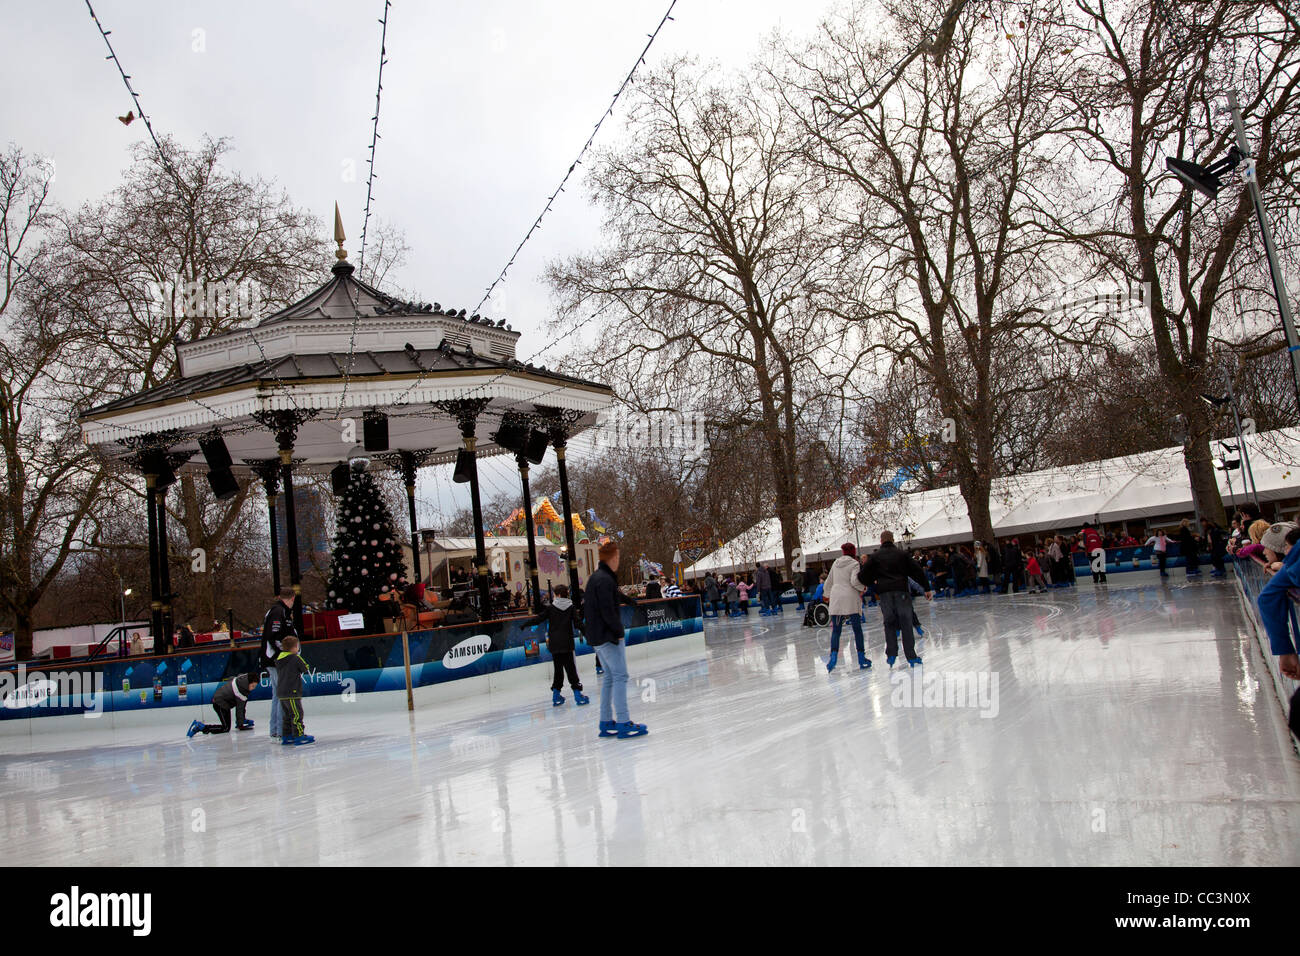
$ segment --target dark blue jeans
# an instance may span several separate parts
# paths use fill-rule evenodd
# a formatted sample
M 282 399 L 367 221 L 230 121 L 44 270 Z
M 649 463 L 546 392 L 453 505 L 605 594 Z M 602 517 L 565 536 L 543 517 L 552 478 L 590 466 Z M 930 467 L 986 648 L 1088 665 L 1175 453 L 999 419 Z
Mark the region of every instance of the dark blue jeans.
M 838 655 L 840 640 L 840 636 L 843 623 L 847 619 L 851 626 L 853 631 L 856 648 L 859 654 L 865 653 L 865 646 L 860 614 L 856 613 L 851 615 L 836 615 L 832 617 L 831 652 Z

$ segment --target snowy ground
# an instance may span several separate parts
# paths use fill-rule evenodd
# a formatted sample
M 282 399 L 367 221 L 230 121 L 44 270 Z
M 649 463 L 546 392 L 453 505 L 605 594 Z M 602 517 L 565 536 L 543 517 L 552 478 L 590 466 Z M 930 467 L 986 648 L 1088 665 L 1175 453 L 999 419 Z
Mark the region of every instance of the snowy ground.
M 707 651 L 701 659 L 635 666 L 633 717 L 650 725 L 650 737 L 624 741 L 596 738 L 597 690 L 590 656 L 580 660 L 593 705 L 552 709 L 542 667 L 536 687 L 494 696 L 490 713 L 475 700 L 389 713 L 358 709 L 308 717 L 315 746 L 285 749 L 266 738 L 267 705 L 255 707 L 256 732 L 186 740 L 183 718 L 160 725 L 8 741 L 0 758 L 0 826 L 7 864 L 265 865 L 270 864 L 1162 864 L 1295 865 L 1300 862 L 1300 764 L 1230 583 L 1207 583 L 921 603 L 925 684 L 886 669 L 878 611 L 867 616 L 872 671 L 859 672 L 851 654 L 831 676 L 824 669 L 829 633 L 800 628 L 800 614 L 707 623 Z M 964 707 L 942 693 L 944 684 L 976 690 Z

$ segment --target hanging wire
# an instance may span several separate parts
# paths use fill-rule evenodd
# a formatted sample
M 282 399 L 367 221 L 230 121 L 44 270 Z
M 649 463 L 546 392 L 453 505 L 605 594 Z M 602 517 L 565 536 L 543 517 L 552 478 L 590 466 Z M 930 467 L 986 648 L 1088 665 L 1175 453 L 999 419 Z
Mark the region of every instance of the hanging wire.
M 369 168 L 366 203 L 364 212 L 359 259 L 358 277 L 364 277 L 365 254 L 368 225 L 371 214 L 372 188 L 375 177 L 374 163 L 377 141 L 380 137 L 378 133 L 382 87 L 383 66 L 388 62 L 386 58 L 386 34 L 388 11 L 391 4 L 390 0 L 385 0 L 383 16 L 379 21 L 381 25 L 381 39 L 375 110 L 373 118 L 372 141 L 370 145 Z
M 373 182 L 375 178 L 374 165 L 375 152 L 378 138 L 378 126 L 382 89 L 382 73 L 386 60 L 386 35 L 388 11 L 391 5 L 390 0 L 385 0 L 383 16 L 379 21 L 381 25 L 381 38 L 375 112 L 373 118 L 372 141 L 370 145 L 369 170 L 359 258 L 358 279 L 363 279 L 366 241 L 371 210 Z M 340 417 L 346 401 L 351 372 L 354 366 L 356 335 L 359 327 L 360 313 L 357 302 L 351 302 L 354 314 L 351 329 L 347 360 L 345 365 L 343 388 L 335 414 L 336 420 Z
M 184 181 L 175 167 L 154 130 L 152 123 L 143 109 L 139 96 L 131 84 L 131 75 L 126 72 L 109 39 L 111 32 L 105 28 L 95 12 L 89 0 L 85 0 L 87 8 L 109 51 L 107 58 L 112 61 L 119 71 L 125 85 L 132 98 L 137 116 L 144 124 L 164 166 L 175 181 L 183 199 L 188 190 Z M 261 344 L 251 330 L 243 329 L 256 346 L 264 361 L 268 362 L 272 375 L 284 391 L 296 411 L 300 411 L 291 391 L 279 376 L 266 354 Z
M 504 281 L 507 273 L 521 251 L 532 236 L 540 227 L 544 218 L 593 143 L 603 124 L 611 116 L 620 97 L 633 80 L 638 67 L 644 65 L 646 56 L 665 24 L 672 19 L 671 14 L 677 0 L 671 0 L 666 12 L 653 32 L 648 35 L 648 42 L 613 96 L 609 105 L 595 125 L 592 132 L 563 176 L 559 185 L 548 198 L 546 204 L 497 276 L 487 288 L 484 294 L 472 311 L 478 313 L 498 284 Z

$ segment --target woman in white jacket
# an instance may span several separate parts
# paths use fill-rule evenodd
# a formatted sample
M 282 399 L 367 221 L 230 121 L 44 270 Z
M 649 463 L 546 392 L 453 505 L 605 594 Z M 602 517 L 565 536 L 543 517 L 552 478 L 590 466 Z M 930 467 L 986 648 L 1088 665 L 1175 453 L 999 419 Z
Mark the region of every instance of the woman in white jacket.
M 832 619 L 831 651 L 827 666 L 828 672 L 833 670 L 837 663 L 840 635 L 844 620 L 848 620 L 853 630 L 860 669 L 868 669 L 872 663 L 866 656 L 861 620 L 861 605 L 866 586 L 857 579 L 860 566 L 854 543 L 844 543 L 841 557 L 835 560 L 826 579 L 823 593 L 828 602 L 828 609 Z

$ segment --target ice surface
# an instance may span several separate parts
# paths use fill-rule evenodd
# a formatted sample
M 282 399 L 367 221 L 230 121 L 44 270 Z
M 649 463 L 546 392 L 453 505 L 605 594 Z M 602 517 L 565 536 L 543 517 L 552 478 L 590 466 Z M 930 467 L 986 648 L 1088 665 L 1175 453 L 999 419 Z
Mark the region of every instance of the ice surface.
M 306 717 L 315 746 L 287 749 L 267 739 L 267 704 L 253 706 L 256 732 L 185 740 L 186 716 L 143 727 L 2 740 L 0 819 L 7 864 L 265 865 L 270 864 L 1175 864 L 1294 865 L 1300 862 L 1300 763 L 1230 582 L 921 602 L 923 670 L 931 682 L 960 677 L 995 695 L 966 706 L 923 706 L 908 706 L 885 664 L 878 611 L 867 617 L 872 672 L 857 671 L 850 634 L 837 672 L 824 671 L 829 632 L 801 628 L 799 613 L 707 623 L 707 649 L 701 658 L 633 665 L 632 716 L 651 728 L 644 740 L 597 739 L 598 690 L 590 656 L 579 662 L 592 705 L 550 707 L 549 668 L 537 667 L 535 685 L 484 699 L 387 712 L 359 706 Z

